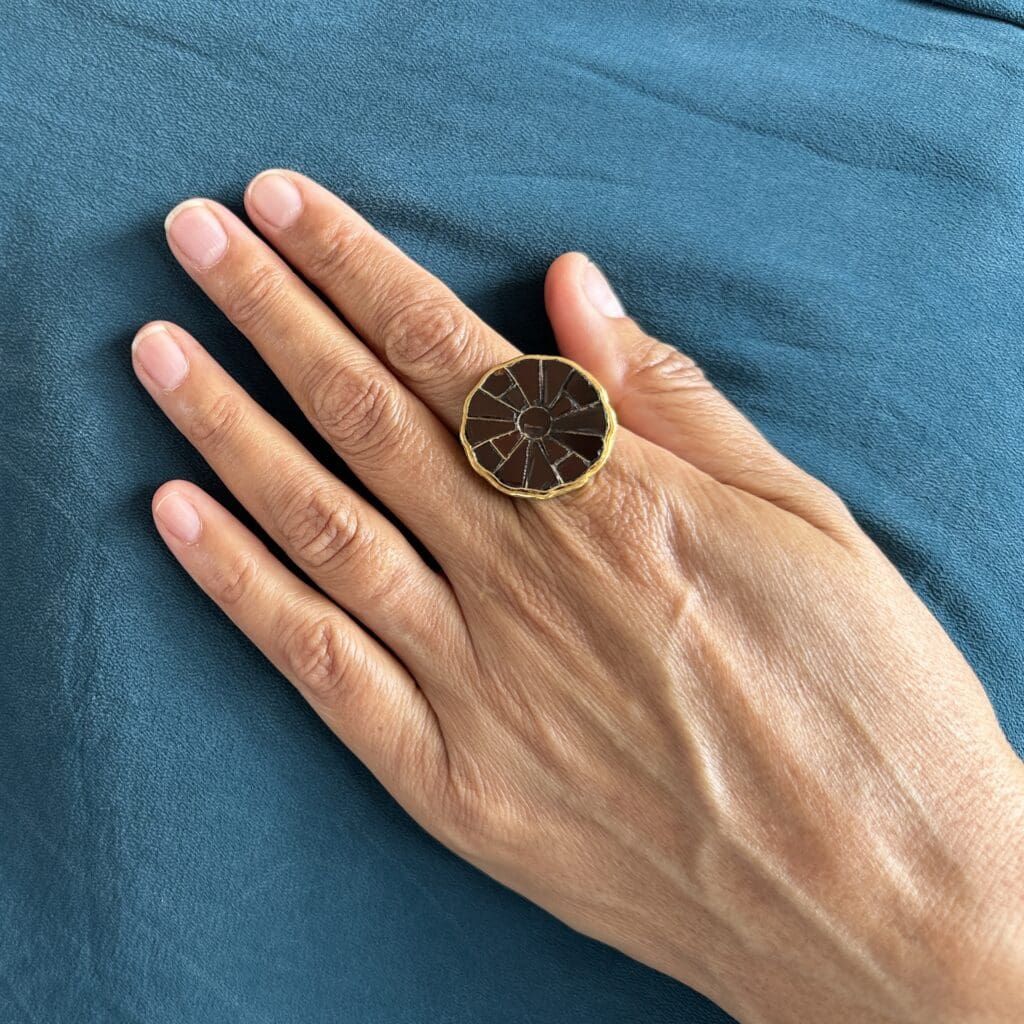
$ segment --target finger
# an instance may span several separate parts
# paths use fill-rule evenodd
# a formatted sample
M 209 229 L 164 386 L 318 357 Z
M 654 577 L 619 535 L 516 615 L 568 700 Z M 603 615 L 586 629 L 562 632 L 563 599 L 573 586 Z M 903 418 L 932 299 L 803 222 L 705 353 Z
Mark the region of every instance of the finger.
M 338 197 L 296 172 L 275 170 L 262 173 L 250 183 L 245 196 L 246 210 L 260 231 L 308 279 L 322 291 L 374 351 L 453 431 L 459 427 L 464 397 L 486 371 L 520 352 L 483 322 L 440 281 L 406 255 Z
M 442 562 L 467 550 L 488 519 L 507 514 L 469 467 L 451 433 L 394 376 L 266 244 L 224 207 L 207 200 L 195 200 L 179 205 L 168 217 L 168 244 L 189 274 L 252 342 L 312 422 L 364 482 L 400 517 Z
M 142 383 L 169 418 L 195 446 L 228 487 L 300 569 L 386 643 L 414 671 L 427 671 L 459 641 L 460 614 L 447 582 L 427 566 L 398 529 L 368 503 L 330 474 L 301 444 L 242 389 L 187 332 L 171 324 L 156 321 L 141 329 L 132 345 L 133 364 Z
M 338 608 L 286 569 L 249 530 L 205 493 L 182 480 L 164 484 L 153 498 L 153 513 L 159 532 L 176 558 L 199 585 L 297 688 L 317 713 L 406 807 L 419 807 L 439 776 L 444 760 L 443 740 L 435 717 L 422 692 L 398 661 Z
M 604 384 L 621 423 L 636 433 L 665 448 L 721 482 L 754 494 L 800 516 L 826 532 L 846 535 L 856 525 L 836 494 L 780 454 L 729 400 L 712 386 L 693 360 L 675 348 L 648 336 L 630 319 L 602 273 L 582 253 L 566 253 L 550 266 L 545 285 L 546 305 L 561 353 L 585 367 Z

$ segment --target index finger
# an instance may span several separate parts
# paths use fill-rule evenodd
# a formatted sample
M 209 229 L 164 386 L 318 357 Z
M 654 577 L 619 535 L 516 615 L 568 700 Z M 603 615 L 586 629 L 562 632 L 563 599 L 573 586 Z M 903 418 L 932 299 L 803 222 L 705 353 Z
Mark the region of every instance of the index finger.
M 289 170 L 265 170 L 250 183 L 245 196 L 246 210 L 260 231 L 301 274 L 319 288 L 366 343 L 453 431 L 459 428 L 464 398 L 487 370 L 520 354 L 519 350 L 481 320 L 448 287 L 404 253 L 338 197 L 305 176 Z

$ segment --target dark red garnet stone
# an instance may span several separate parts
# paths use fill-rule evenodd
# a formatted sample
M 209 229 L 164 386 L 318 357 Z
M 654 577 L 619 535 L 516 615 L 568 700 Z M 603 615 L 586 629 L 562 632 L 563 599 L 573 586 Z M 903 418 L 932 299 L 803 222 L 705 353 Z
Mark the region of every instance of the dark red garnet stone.
M 494 371 L 476 389 L 469 402 L 463 434 L 480 467 L 505 488 L 544 493 L 578 480 L 600 459 L 606 443 L 609 417 L 596 387 L 585 375 L 568 363 L 553 357 L 531 356 Z

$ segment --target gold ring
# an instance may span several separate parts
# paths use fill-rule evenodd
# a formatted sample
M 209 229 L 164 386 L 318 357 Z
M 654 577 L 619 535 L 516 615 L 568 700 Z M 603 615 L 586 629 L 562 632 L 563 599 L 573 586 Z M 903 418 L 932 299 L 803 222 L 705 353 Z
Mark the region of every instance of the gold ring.
M 487 371 L 466 397 L 459 434 L 471 466 L 493 486 L 507 495 L 533 499 L 548 499 L 582 487 L 601 469 L 610 454 L 618 421 L 602 385 L 578 364 L 558 356 L 522 355 Z

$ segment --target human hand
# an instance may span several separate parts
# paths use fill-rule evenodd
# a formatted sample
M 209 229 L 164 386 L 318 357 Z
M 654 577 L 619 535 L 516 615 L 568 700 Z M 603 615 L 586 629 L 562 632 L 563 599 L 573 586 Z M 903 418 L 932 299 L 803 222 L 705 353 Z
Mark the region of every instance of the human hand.
M 622 425 L 611 459 L 588 487 L 547 503 L 502 496 L 472 471 L 456 439 L 463 399 L 482 374 L 517 351 L 337 198 L 295 172 L 273 172 L 250 184 L 245 207 L 266 242 L 216 202 L 185 203 L 169 217 L 169 244 L 184 268 L 250 340 L 333 448 L 434 556 L 444 575 L 429 567 L 396 527 L 330 473 L 231 380 L 181 327 L 156 321 L 138 332 L 132 356 L 142 384 L 315 588 L 302 581 L 221 505 L 185 481 L 168 482 L 153 497 L 157 527 L 174 555 L 421 824 L 460 855 L 577 928 L 701 990 L 742 1021 L 1011 1021 L 1024 998 L 1024 769 L 1001 733 L 981 686 L 945 634 L 831 491 L 781 457 L 678 351 L 644 336 L 581 254 L 561 256 L 548 273 L 545 298 L 560 350 L 604 383 Z

